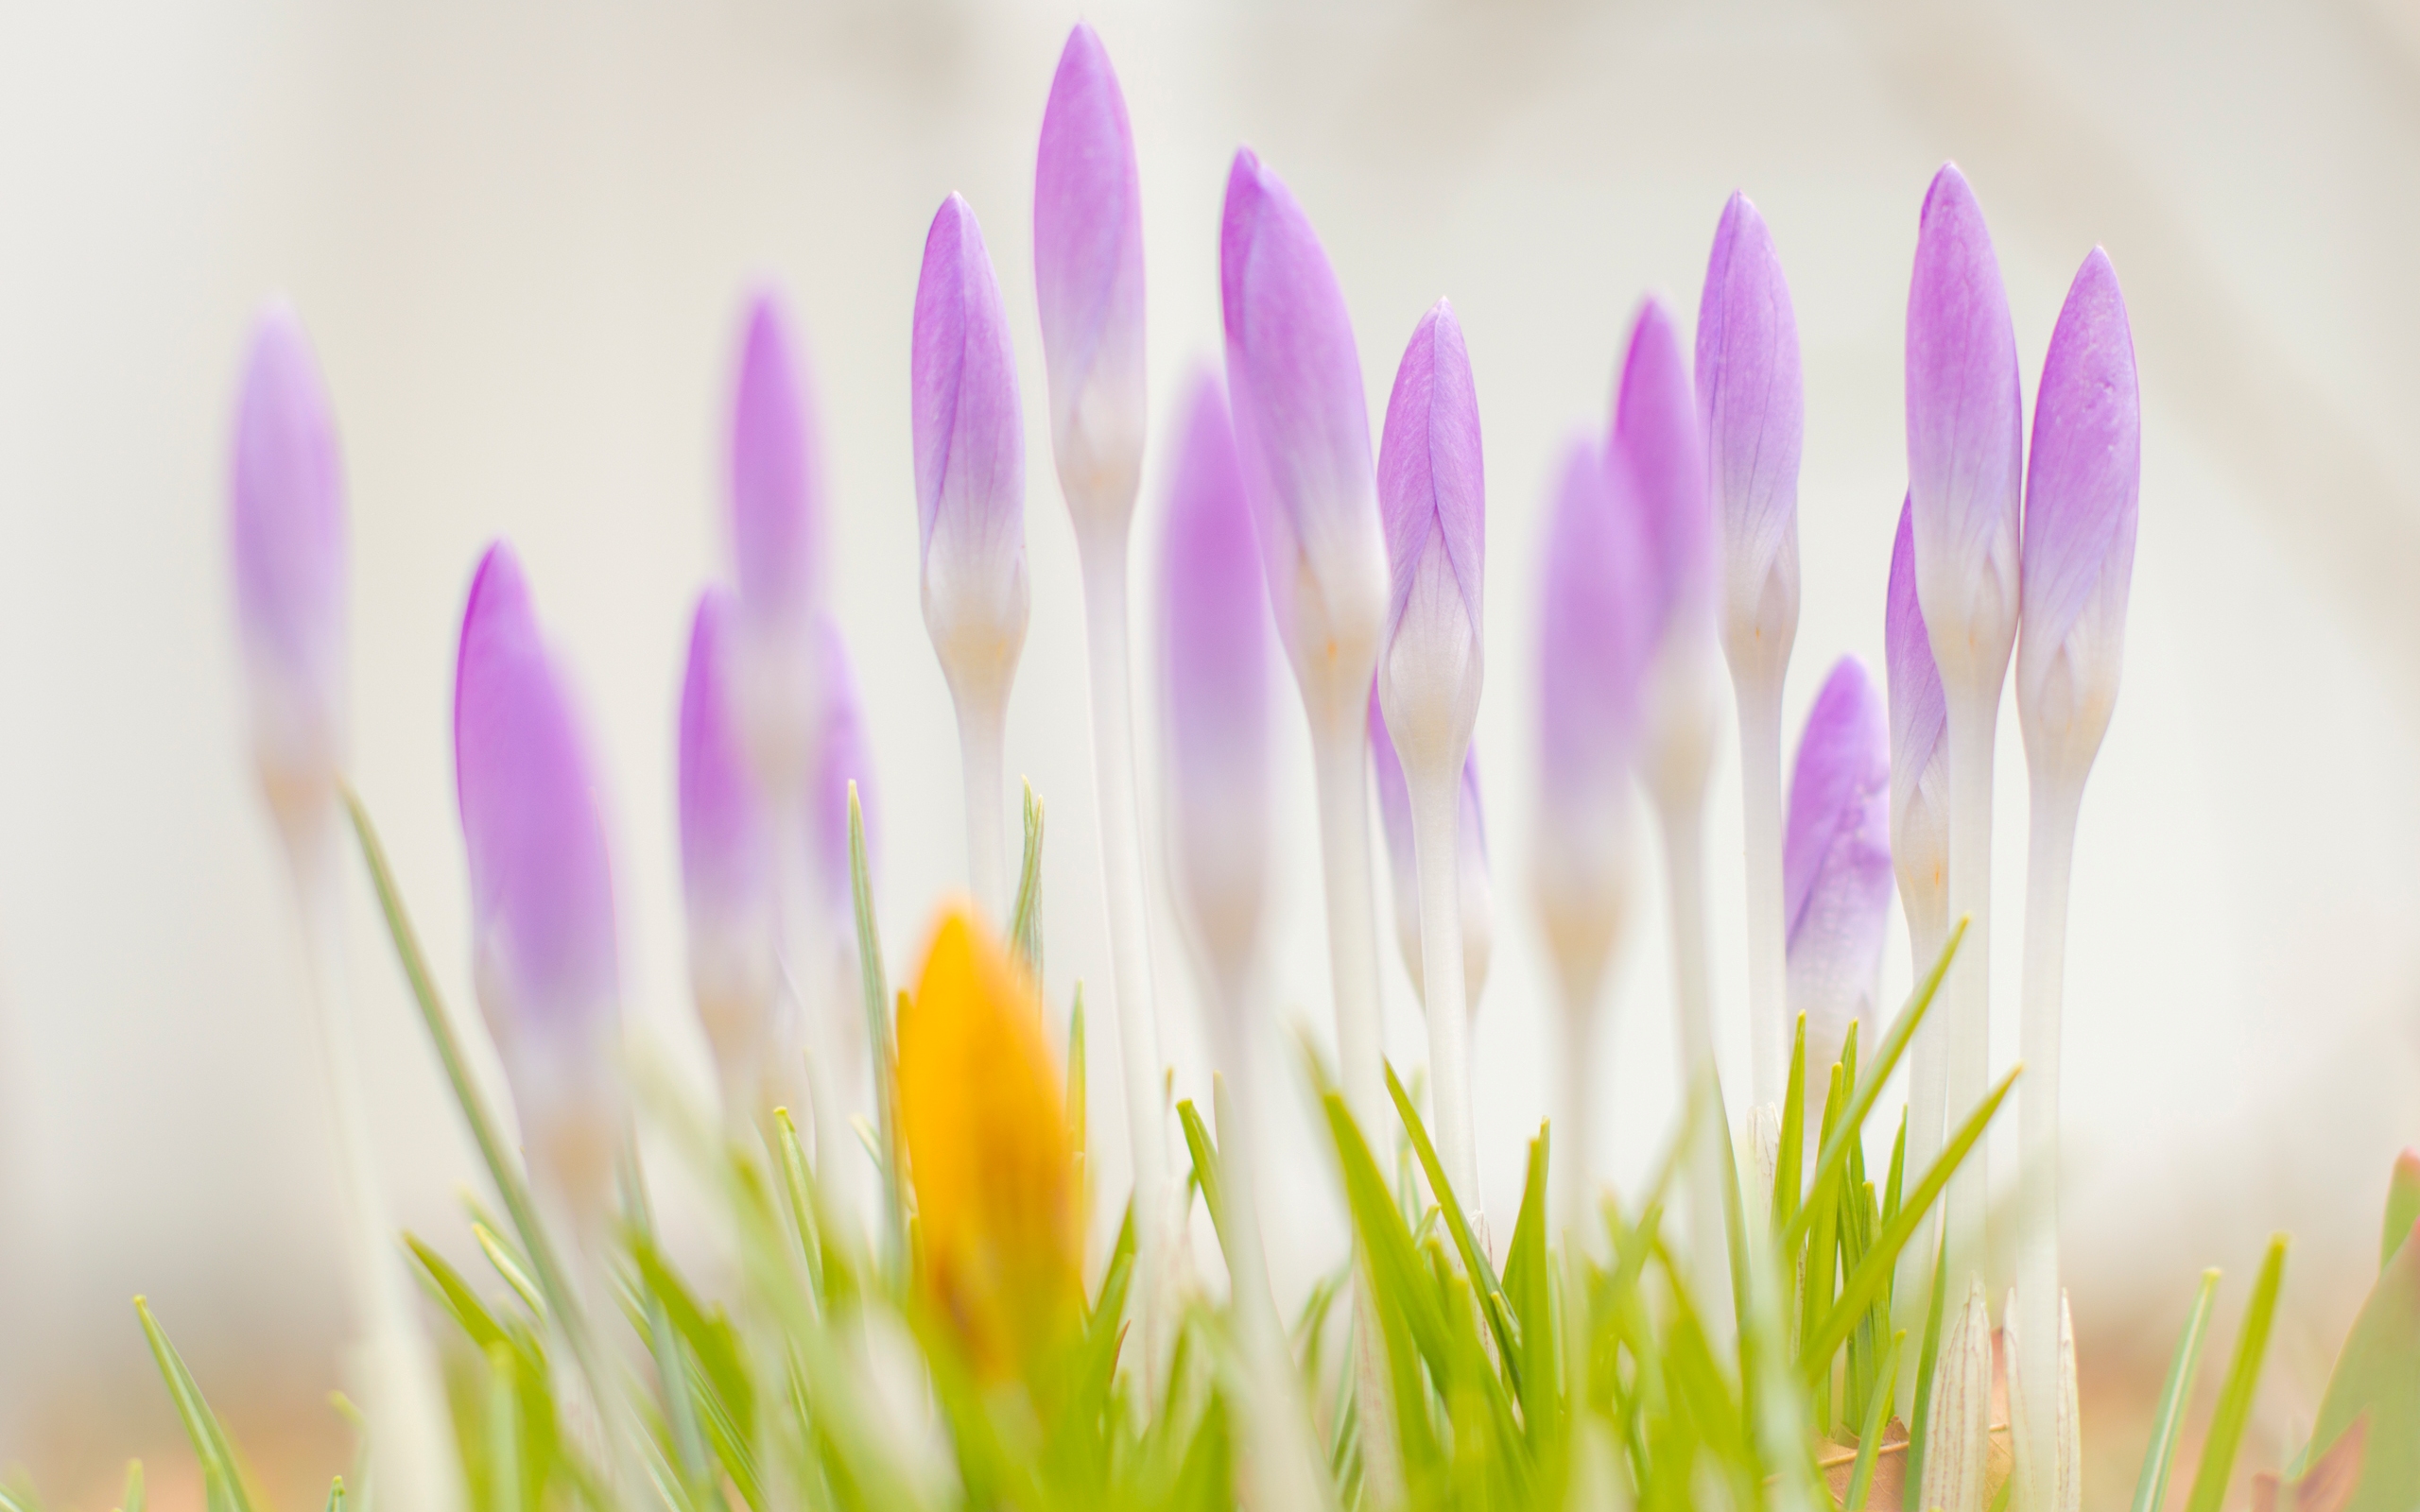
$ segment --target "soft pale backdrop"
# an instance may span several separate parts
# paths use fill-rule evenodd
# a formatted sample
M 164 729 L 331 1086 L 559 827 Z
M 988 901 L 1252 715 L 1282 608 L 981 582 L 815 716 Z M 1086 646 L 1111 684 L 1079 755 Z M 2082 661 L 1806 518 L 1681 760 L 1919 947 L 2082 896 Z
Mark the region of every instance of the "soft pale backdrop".
M 689 598 L 723 559 L 716 478 L 736 306 L 747 280 L 778 279 L 807 331 L 827 414 L 839 608 L 859 659 L 886 807 L 880 897 L 896 972 L 963 864 L 955 736 L 918 615 L 907 399 L 908 318 L 925 219 L 953 188 L 982 216 L 1015 327 L 1028 404 L 1033 620 L 1009 752 L 1049 803 L 1048 921 L 1052 982 L 1106 984 L 1073 542 L 1049 468 L 1028 254 L 1032 140 L 1070 8 L 1058 4 L 226 4 L 17 5 L 0 11 L 0 1452 L 64 1490 L 172 1432 L 126 1300 L 148 1290 L 202 1374 L 263 1433 L 298 1415 L 324 1440 L 337 1249 L 287 899 L 242 756 L 223 543 L 224 436 L 247 319 L 270 290 L 291 295 L 316 338 L 341 421 L 355 527 L 356 771 L 458 1009 L 470 1008 L 447 723 L 455 617 L 476 550 L 509 532 L 581 676 L 613 786 L 635 1033 L 694 1073 L 675 889 L 671 718 Z M 1352 303 L 1374 409 L 1418 313 L 1447 293 L 1464 319 L 1484 410 L 1491 511 L 1488 695 L 1480 730 L 1502 923 L 1478 1029 L 1478 1116 L 1488 1203 L 1509 1214 L 1558 1041 L 1523 898 L 1534 561 L 1556 450 L 1603 415 L 1628 313 L 1653 287 L 1689 316 L 1723 195 L 1756 198 L 1787 261 L 1806 343 L 1805 595 L 1792 721 L 1836 655 L 1880 652 L 1881 593 L 1903 470 L 1899 345 L 1918 203 L 1942 159 L 1964 164 L 1996 232 L 2030 389 L 2068 275 L 2095 240 L 2107 244 L 2134 307 L 2146 401 L 2142 520 L 2125 692 L 2085 807 L 2069 963 L 2067 1241 L 2087 1371 L 2124 1379 L 2165 1348 L 2203 1263 L 2229 1264 L 2228 1318 L 2262 1234 L 2300 1236 L 2258 1453 L 2304 1420 L 2374 1252 L 2387 1160 L 2419 1131 L 2420 458 L 2406 442 L 2419 401 L 2420 19 L 2405 0 L 1927 7 L 1889 0 L 1698 6 L 1246 1 L 1092 7 L 1130 97 L 1143 163 L 1157 434 L 1188 367 L 1217 354 L 1216 229 L 1227 157 L 1249 142 L 1287 177 L 1322 231 Z M 353 936 L 381 1152 L 408 1223 L 452 1239 L 472 1162 L 363 899 Z M 1630 960 L 1603 1066 L 1605 1168 L 1627 1177 L 1653 1155 L 1673 1103 L 1660 914 Z M 1270 1000 L 1326 1035 L 1326 980 L 1301 716 L 1284 716 L 1288 873 L 1274 916 Z M 1276 1217 L 1282 1284 L 1300 1285 L 1341 1243 L 1318 1150 L 1291 1114 Z M 1726 754 L 1715 815 L 1717 976 L 1726 1065 L 1744 1068 L 1736 768 Z M 2013 1054 L 2024 786 L 2013 718 L 2003 722 L 1998 1057 Z M 1165 1037 L 1186 1091 L 1204 1082 L 1186 958 L 1165 909 L 1156 940 Z M 1105 995 L 1092 1061 L 1097 1131 L 1121 1130 Z M 1389 939 L 1390 1048 L 1415 1062 L 1426 1043 Z M 1135 563 L 1153 563 L 1162 468 L 1152 466 Z M 1895 936 L 1885 995 L 1909 974 Z

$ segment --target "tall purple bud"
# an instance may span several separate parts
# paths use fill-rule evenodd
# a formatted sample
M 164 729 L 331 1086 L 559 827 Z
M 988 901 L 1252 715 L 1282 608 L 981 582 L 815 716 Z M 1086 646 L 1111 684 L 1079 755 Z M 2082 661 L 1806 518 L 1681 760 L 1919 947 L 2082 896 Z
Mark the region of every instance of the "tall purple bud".
M 922 595 L 926 626 L 953 696 L 961 737 L 973 886 L 986 907 L 1003 918 L 1009 902 L 1002 799 L 1001 748 L 1008 699 L 1028 627 L 1030 601 L 1024 541 L 1022 419 L 1013 358 L 997 284 L 977 221 L 962 198 L 953 193 L 936 215 L 925 243 L 913 319 L 911 416 L 922 549 Z
M 812 749 L 818 696 L 813 684 L 810 628 L 822 597 L 825 510 L 820 439 L 811 388 L 786 308 L 775 292 L 761 288 L 751 299 L 744 326 L 732 407 L 728 481 L 733 560 L 737 590 L 735 673 L 739 713 L 752 762 L 768 789 L 782 790 L 796 781 Z
M 1378 1127 L 1386 1107 L 1366 809 L 1366 707 L 1388 618 L 1390 586 L 1387 549 L 1378 508 L 1360 365 L 1341 288 L 1308 218 L 1287 186 L 1248 149 L 1241 149 L 1230 168 L 1221 227 L 1220 286 L 1230 401 L 1246 495 L 1251 502 L 1275 624 L 1305 703 L 1314 747 L 1340 1063 L 1349 1105 L 1365 1126 Z
M 1049 395 L 1052 441 L 1062 487 L 1082 530 L 1093 515 L 1107 516 L 1122 532 L 1138 491 L 1146 418 L 1144 284 L 1138 166 L 1125 102 L 1103 44 L 1089 25 L 1078 24 L 1064 46 L 1046 109 L 1037 157 L 1034 229 L 1036 284 Z
M 291 841 L 322 824 L 331 811 L 345 758 L 347 686 L 347 524 L 344 480 L 326 396 L 304 333 L 291 309 L 279 302 L 264 310 L 254 324 L 235 421 L 230 488 L 230 515 L 236 610 L 255 763 L 273 812 Z
M 1269 675 L 1270 642 L 1266 593 L 1221 385 L 1207 371 L 1195 380 L 1172 470 L 1161 569 L 1166 743 L 1169 762 L 1173 863 L 1181 893 L 1209 968 L 1225 991 L 1239 989 L 1260 938 L 1269 866 L 1270 789 Z
M 744 750 L 732 687 L 735 604 L 729 591 L 716 588 L 701 593 L 695 610 L 679 714 L 678 809 L 692 991 L 730 1113 L 753 1118 L 760 1071 L 771 1057 L 779 930 L 771 830 Z
M 1711 254 L 1698 318 L 1696 377 L 1710 490 L 1723 549 L 1721 634 L 1739 714 L 1748 908 L 1753 1098 L 1758 1108 L 1777 1104 L 1787 1079 L 1780 779 L 1781 701 L 1799 613 L 1800 572 L 1796 509 L 1804 402 L 1797 333 L 1789 294 L 1771 234 L 1752 202 L 1736 192 L 1724 207 Z
M 1394 919 L 1399 947 L 1415 990 L 1425 991 L 1421 941 L 1420 895 L 1410 792 L 1374 692 L 1370 708 L 1369 730 L 1380 816 L 1389 857 Z M 1475 743 L 1461 771 L 1457 869 L 1464 973 L 1468 1001 L 1475 1010 L 1491 964 L 1493 937 L 1493 894 Z
M 455 742 L 458 803 L 469 869 L 475 988 L 512 1091 L 532 1171 L 584 1227 L 598 1222 L 610 1208 L 611 1177 L 626 1117 L 616 1058 L 619 985 L 614 890 L 593 762 L 563 673 L 542 637 L 522 569 L 510 545 L 499 541 L 484 556 L 471 588 L 460 634 L 455 700 Z
M 2022 1310 L 2024 1426 L 2017 1451 L 2023 1486 L 2077 1485 L 2072 1437 L 2058 1434 L 2063 1397 L 2073 1391 L 2073 1366 L 2057 1349 L 2064 1307 L 2057 1241 L 2057 1180 L 2061 1026 L 2067 893 L 2083 788 L 2108 725 L 2119 678 L 2140 484 L 2139 395 L 2130 326 L 2118 281 L 2105 252 L 2095 248 L 2077 274 L 2051 335 L 2037 395 L 2024 514 L 2022 633 L 2016 655 L 2016 700 L 2031 782 L 2021 1046 L 2028 1075 L 2018 1096 L 2023 1190 L 2032 1196 L 2019 1258 L 2016 1303 Z
M 1889 821 L 1891 778 L 1889 724 L 1881 694 L 1859 660 L 1843 656 L 1818 693 L 1800 741 L 1789 793 L 1784 868 L 1789 1008 L 1806 1022 L 1808 1091 L 1820 1117 L 1822 1073 L 1840 1057 L 1850 1022 L 1871 1021 L 1893 889 Z

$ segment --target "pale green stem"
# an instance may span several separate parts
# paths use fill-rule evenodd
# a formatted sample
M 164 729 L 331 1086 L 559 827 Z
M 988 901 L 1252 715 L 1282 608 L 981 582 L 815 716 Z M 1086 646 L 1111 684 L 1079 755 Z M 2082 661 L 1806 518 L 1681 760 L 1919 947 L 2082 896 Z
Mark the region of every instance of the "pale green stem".
M 1435 1108 L 1439 1155 L 1445 1173 L 1483 1247 L 1488 1240 L 1478 1180 L 1471 1091 L 1470 1042 L 1461 917 L 1459 807 L 1462 759 L 1418 771 L 1407 770 L 1418 876 L 1425 1013 L 1430 1047 L 1430 1088 Z
M 2067 902 L 2082 784 L 2037 771 L 2031 782 L 2020 1058 L 2027 1071 L 2018 1087 L 2020 1195 L 2027 1208 L 2018 1248 L 2015 1305 L 2022 1309 L 2020 1378 L 2025 1400 L 2027 1441 L 2015 1446 L 2030 1474 L 2019 1486 L 2044 1488 L 2041 1507 L 2019 1507 L 2017 1512 L 2047 1512 L 2056 1479 L 2060 1340 L 2062 1320 L 2057 1189 L 2061 1024 Z
M 1990 886 L 1994 748 L 1999 685 L 1996 678 L 1987 690 L 1953 690 L 1948 701 L 1946 732 L 1951 782 L 1948 881 L 1950 919 L 1969 919 L 1966 935 L 1944 987 L 1948 993 L 1945 1117 L 1964 1117 L 1986 1094 L 1988 1084 L 1990 998 Z M 1964 1294 L 1970 1280 L 1979 1280 L 1987 1244 L 1988 1149 L 1979 1141 L 1959 1168 L 1945 1195 L 1951 1297 Z
M 1716 1073 L 1705 905 L 1703 812 L 1698 805 L 1662 804 L 1659 808 L 1672 929 L 1681 1091 L 1687 1125 L 1691 1263 L 1705 1324 L 1719 1341 L 1726 1339 L 1732 1316 L 1728 1246 L 1725 1229 L 1721 1145 L 1714 1125 L 1728 1116 L 1715 1096 Z
M 1786 927 L 1784 916 L 1783 830 L 1781 759 L 1782 687 L 1779 677 L 1764 678 L 1752 673 L 1735 679 L 1740 725 L 1749 973 L 1752 1107 L 1777 1107 L 1786 1093 L 1791 1037 L 1786 1005 Z
M 1136 1289 L 1149 1400 L 1163 1379 L 1177 1320 L 1170 1290 L 1174 1212 L 1170 1195 L 1170 1165 L 1145 899 L 1131 713 L 1129 657 L 1127 536 L 1121 521 L 1117 528 L 1079 529 L 1088 638 L 1094 759 L 1104 893 L 1109 917 L 1113 971 L 1134 1182 L 1139 1280 Z

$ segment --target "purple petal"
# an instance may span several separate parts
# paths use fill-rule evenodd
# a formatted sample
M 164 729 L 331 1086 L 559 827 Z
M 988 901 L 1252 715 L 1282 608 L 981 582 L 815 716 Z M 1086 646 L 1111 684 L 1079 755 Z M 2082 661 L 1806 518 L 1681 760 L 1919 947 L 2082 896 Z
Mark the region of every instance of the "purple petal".
M 1891 761 L 1908 781 L 1933 765 L 1945 731 L 1945 699 L 1917 593 L 1911 502 L 1904 501 L 1894 539 L 1886 596 L 1885 660 L 1891 723 Z
M 758 291 L 750 302 L 733 404 L 730 476 L 733 548 L 740 601 L 750 615 L 790 622 L 812 607 L 820 592 L 824 503 L 820 469 L 820 442 L 811 395 L 787 316 L 777 295 L 768 289 Z
M 1882 949 L 1892 887 L 1889 816 L 1891 771 L 1889 727 L 1881 696 L 1859 660 L 1845 656 L 1836 664 L 1812 705 L 1799 747 L 1790 785 L 1784 853 L 1785 919 L 1793 978 L 1870 992 Z
M 1651 564 L 1651 623 L 1659 640 L 1675 614 L 1693 605 L 1708 604 L 1713 564 L 1713 533 L 1704 478 L 1704 453 L 1699 433 L 1696 398 L 1673 315 L 1661 298 L 1650 298 L 1635 317 L 1619 385 L 1607 463 L 1617 496 L 1628 489 L 1636 506 Z
M 458 804 L 470 872 L 474 945 L 483 1005 L 507 1045 L 543 1037 L 556 1054 L 595 1054 L 611 1031 L 619 1000 L 614 892 L 589 750 L 561 671 L 541 638 L 523 572 L 509 544 L 491 546 L 474 580 L 462 623 L 457 672 L 455 729 Z
M 1541 804 L 1547 812 L 1625 783 L 1639 730 L 1641 685 L 1652 650 L 1649 562 L 1636 514 L 1616 506 L 1601 456 L 1590 442 L 1576 439 L 1568 448 L 1550 520 L 1541 599 L 1539 666 Z
M 821 753 L 808 812 L 813 830 L 809 839 L 818 864 L 820 894 L 827 906 L 847 918 L 854 909 L 848 824 L 849 784 L 856 783 L 864 826 L 870 873 L 878 854 L 879 833 L 874 765 L 869 732 L 851 658 L 838 621 L 828 613 L 818 617 L 822 663 L 821 685 L 824 700 Z
M 1261 567 L 1220 383 L 1207 370 L 1194 379 L 1174 467 L 1161 565 L 1165 703 L 1173 816 L 1185 874 L 1215 868 L 1192 902 L 1201 907 L 1207 893 L 1244 888 L 1256 897 L 1263 883 L 1269 799 L 1269 670 L 1270 625 Z
M 1731 580 L 1744 592 L 1759 594 L 1787 540 L 1794 544 L 1804 398 L 1797 331 L 1787 283 L 1770 232 L 1752 202 L 1736 192 L 1725 206 L 1710 257 L 1696 335 L 1696 372 L 1701 421 L 1705 435 L 1708 485 L 1720 524 Z
M 922 544 L 928 559 L 939 529 L 970 559 L 1023 550 L 1023 436 L 1014 362 L 994 275 L 976 218 L 961 198 L 953 193 L 935 216 L 925 245 L 913 318 L 911 417 Z
M 700 594 L 696 609 L 681 700 L 678 763 L 679 818 L 684 889 L 693 929 L 754 916 L 770 904 L 774 868 L 765 812 L 743 744 L 733 694 L 731 662 L 735 607 L 729 591 L 712 587 Z
M 343 476 L 325 393 L 304 334 L 292 311 L 282 303 L 266 308 L 254 324 L 235 421 L 229 492 L 235 606 L 259 752 L 276 779 L 331 782 L 341 758 L 346 679 L 347 558 L 348 534 Z
M 1366 515 L 1375 517 L 1374 484 L 1360 366 L 1342 293 L 1317 234 L 1288 189 L 1246 148 L 1235 158 L 1226 192 L 1221 242 L 1221 290 L 1230 398 L 1242 471 L 1271 583 L 1289 583 L 1305 572 L 1320 581 L 1351 569 L 1340 555 L 1357 551 Z
M 1484 498 L 1480 431 L 1476 392 L 1463 335 L 1449 301 L 1441 299 L 1421 319 L 1402 360 L 1389 403 L 1375 476 L 1393 575 L 1388 627 L 1390 640 L 1400 627 L 1425 558 L 1432 549 L 1443 552 L 1478 640 L 1481 624 Z
M 2006 295 L 1987 228 L 1967 182 L 1952 163 L 1938 173 L 1925 201 L 1909 301 L 1906 346 L 1909 464 L 1916 545 L 1926 565 L 1918 579 L 1929 621 L 1967 623 L 1978 613 L 2004 616 L 2013 630 L 2023 436 L 2018 360 Z
M 2022 616 L 2028 644 L 2046 650 L 2059 646 L 2095 592 L 2115 593 L 2115 608 L 2122 618 L 2135 545 L 2140 471 L 2140 417 L 2135 356 L 2125 304 L 2108 258 L 2096 247 L 2073 281 L 2048 345 L 2037 401 L 2024 515 Z
M 1125 102 L 1104 47 L 1091 26 L 1080 23 L 1068 35 L 1045 112 L 1037 158 L 1033 232 L 1036 283 L 1054 439 L 1063 468 L 1115 458 L 1130 468 L 1139 455 L 1144 397 L 1144 272 L 1138 168 Z

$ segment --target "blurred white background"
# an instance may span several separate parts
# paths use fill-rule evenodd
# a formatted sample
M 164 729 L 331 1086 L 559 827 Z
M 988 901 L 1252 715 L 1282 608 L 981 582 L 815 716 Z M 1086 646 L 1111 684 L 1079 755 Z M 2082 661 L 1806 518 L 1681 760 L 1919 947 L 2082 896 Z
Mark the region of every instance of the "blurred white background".
M 289 294 L 314 335 L 340 418 L 354 515 L 356 773 L 458 1011 L 470 1012 L 447 719 L 456 614 L 477 549 L 510 534 L 584 684 L 614 789 L 634 1033 L 694 1072 L 676 901 L 671 719 L 690 596 L 720 565 L 720 415 L 742 286 L 777 279 L 808 334 L 826 414 L 840 611 L 859 659 L 885 806 L 880 899 L 894 975 L 964 866 L 954 727 L 919 619 L 907 403 L 909 307 L 926 218 L 952 189 L 982 217 L 1022 349 L 1034 613 L 1009 753 L 1050 805 L 1046 894 L 1052 988 L 1095 983 L 1094 1128 L 1118 1131 L 1073 543 L 1049 467 L 1029 259 L 1033 136 L 1071 9 L 1056 1 L 335 6 L 231 2 L 0 9 L 0 1456 L 88 1504 L 118 1455 L 172 1442 L 127 1298 L 144 1289 L 264 1455 L 289 1431 L 310 1481 L 338 1467 L 329 1349 L 339 1315 L 330 1180 L 284 879 L 243 759 L 224 549 L 225 437 L 247 320 L 271 290 Z M 2290 1228 L 2290 1307 L 2253 1453 L 2271 1460 L 2308 1411 L 2371 1268 L 2388 1160 L 2420 1133 L 2419 463 L 2420 338 L 2420 13 L 2406 0 L 1762 5 L 1104 3 L 1088 9 L 1124 77 L 1144 164 L 1155 417 L 1217 347 L 1216 231 L 1227 158 L 1248 142 L 1288 179 L 1322 230 L 1353 306 L 1374 412 L 1418 314 L 1446 293 L 1463 317 L 1483 401 L 1491 510 L 1490 685 L 1480 733 L 1502 923 L 1477 1040 L 1487 1204 L 1509 1214 L 1559 1040 L 1525 902 L 1534 578 L 1546 485 L 1564 439 L 1602 420 L 1629 313 L 1653 288 L 1689 318 L 1723 196 L 1755 198 L 1787 262 L 1806 347 L 1805 601 L 1790 718 L 1841 653 L 1879 659 L 1882 583 L 1904 471 L 1899 355 L 1918 204 L 1941 160 L 1965 166 L 1996 233 L 2031 390 L 2067 278 L 2095 241 L 2108 246 L 2133 305 L 2146 402 L 2142 519 L 2125 691 L 2084 809 L 2066 998 L 2067 1246 L 2086 1368 L 2114 1402 L 2168 1346 L 2202 1263 L 2227 1264 L 2230 1321 L 2264 1234 Z M 364 895 L 352 932 L 382 1157 L 409 1225 L 453 1243 L 472 1161 Z M 1603 1167 L 1626 1180 L 1653 1156 L 1673 1102 L 1660 916 L 1625 970 L 1603 1065 Z M 1326 1036 L 1326 977 L 1304 738 L 1287 689 L 1284 893 L 1274 913 L 1270 1002 Z M 1716 786 L 1717 981 L 1727 1065 L 1745 1066 L 1736 763 Z M 1297 1286 L 1341 1244 L 1322 1158 L 1289 1110 L 1280 1278 Z M 2012 717 L 2000 756 L 1998 1059 L 2012 1057 L 2025 786 Z M 1163 1037 L 1187 1092 L 1206 1082 L 1186 959 L 1165 910 L 1157 937 Z M 1390 1050 L 1416 1063 L 1426 1040 L 1389 940 Z M 1163 468 L 1151 468 L 1135 558 L 1148 635 Z M 2141 1443 L 2117 1425 L 2091 1447 L 2124 1465 Z M 1909 976 L 1895 936 L 1885 996 Z

